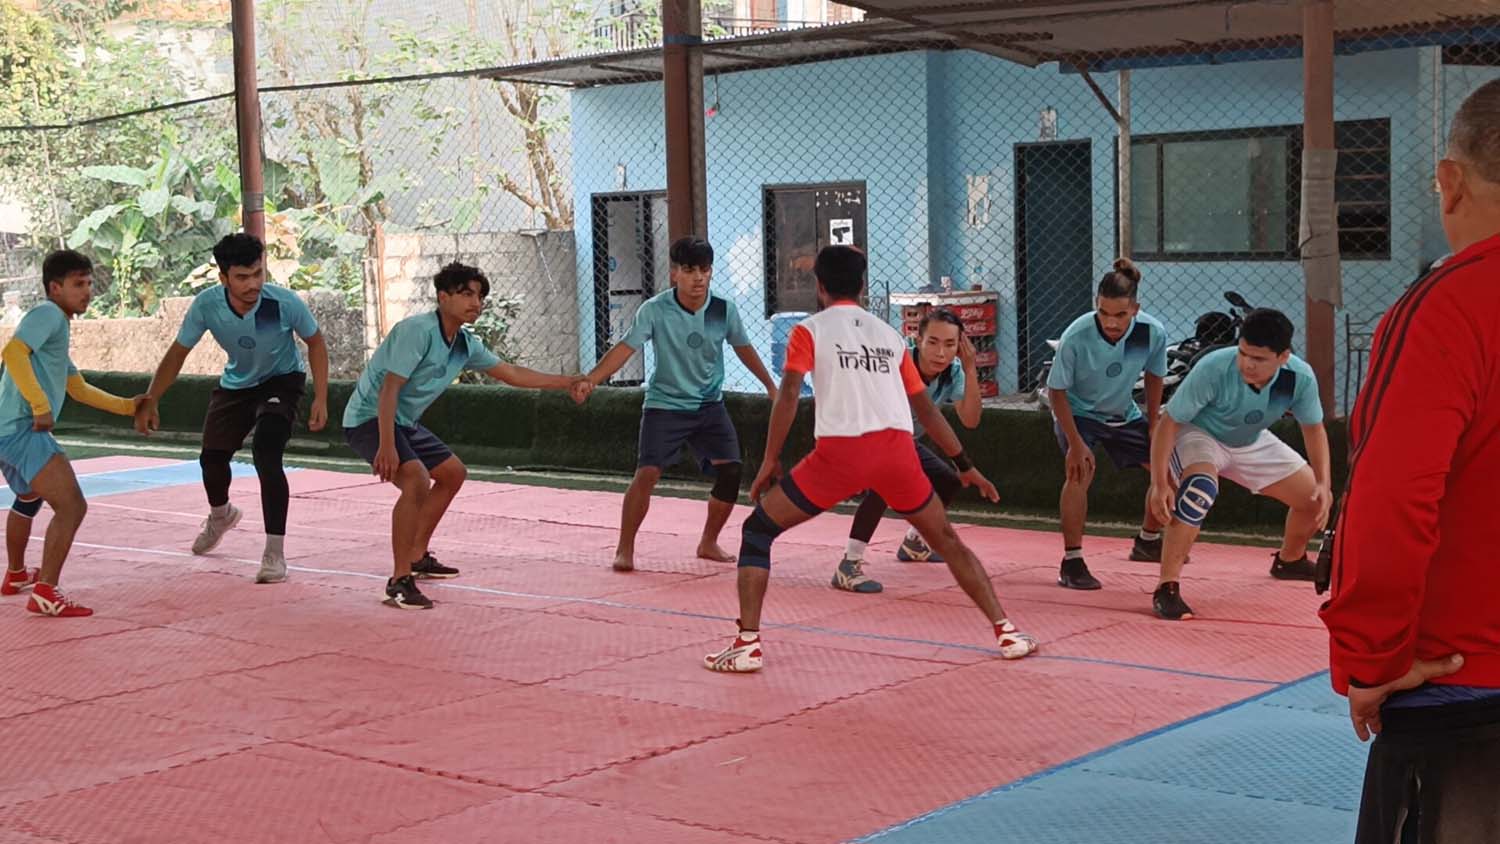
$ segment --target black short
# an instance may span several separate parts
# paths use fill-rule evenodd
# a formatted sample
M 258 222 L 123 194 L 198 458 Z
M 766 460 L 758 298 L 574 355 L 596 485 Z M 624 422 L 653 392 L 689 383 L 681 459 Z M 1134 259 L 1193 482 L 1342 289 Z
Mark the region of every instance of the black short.
M 694 411 L 679 411 L 651 408 L 643 410 L 639 435 L 638 467 L 666 468 L 674 463 L 683 444 L 689 446 L 702 462 L 701 468 L 707 473 L 709 464 L 716 462 L 737 462 L 741 460 L 737 433 L 723 402 L 714 402 Z
M 202 447 L 206 450 L 238 451 L 261 416 L 273 416 L 285 419 L 290 427 L 295 427 L 300 411 L 300 403 L 305 391 L 306 374 L 301 371 L 272 377 L 253 387 L 235 390 L 216 388 L 212 392 L 203 427 Z
M 430 471 L 455 456 L 450 448 L 439 438 L 429 430 L 419 424 L 412 426 L 395 426 L 395 445 L 399 462 L 403 464 L 418 459 Z M 356 453 L 373 466 L 379 447 L 379 435 L 378 420 L 372 419 L 358 426 L 344 428 L 346 442 Z
M 1082 438 L 1089 448 L 1093 449 L 1102 444 L 1114 465 L 1119 469 L 1150 466 L 1150 432 L 1148 422 L 1143 418 L 1120 426 L 1110 425 L 1076 415 L 1074 421 Z M 1054 429 L 1058 443 L 1065 456 L 1069 449 L 1067 438 L 1060 426 L 1054 420 Z
M 1500 841 L 1500 808 L 1492 778 L 1500 764 L 1500 700 L 1492 699 L 1440 706 L 1405 709 L 1386 708 L 1382 713 L 1383 729 L 1370 748 L 1358 821 L 1356 844 L 1389 844 L 1395 842 L 1418 844 L 1464 844 Z

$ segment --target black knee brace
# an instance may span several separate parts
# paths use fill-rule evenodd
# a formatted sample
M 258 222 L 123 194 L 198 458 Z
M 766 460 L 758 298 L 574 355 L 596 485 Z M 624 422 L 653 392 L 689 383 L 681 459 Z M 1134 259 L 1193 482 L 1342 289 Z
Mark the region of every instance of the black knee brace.
M 199 460 L 202 471 L 203 482 L 210 506 L 219 506 L 228 503 L 232 472 L 229 464 L 233 456 L 233 451 L 204 449 L 200 454 Z
M 39 497 L 27 500 L 18 497 L 13 502 L 12 511 L 25 518 L 30 519 L 34 518 L 40 510 L 44 501 Z
M 742 477 L 742 464 L 737 462 L 718 464 L 714 466 L 717 477 L 711 491 L 711 497 L 717 500 L 733 504 L 737 501 Z
M 738 566 L 743 567 L 749 566 L 770 569 L 770 548 L 776 537 L 784 530 L 770 519 L 761 506 L 757 506 L 742 528 L 742 542 L 738 558 Z

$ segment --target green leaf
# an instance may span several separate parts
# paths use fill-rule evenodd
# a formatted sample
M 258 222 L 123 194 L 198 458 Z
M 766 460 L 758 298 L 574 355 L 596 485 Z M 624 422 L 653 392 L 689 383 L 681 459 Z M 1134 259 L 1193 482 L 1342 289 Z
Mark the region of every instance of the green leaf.
M 171 196 L 166 186 L 144 191 L 139 198 L 139 205 L 140 211 L 146 218 L 154 218 L 160 215 L 168 206 Z
M 87 177 L 127 185 L 139 187 L 145 187 L 148 181 L 148 173 L 144 170 L 123 165 L 102 165 L 82 168 L 82 174 Z
M 331 203 L 337 206 L 347 205 L 353 200 L 359 188 L 359 165 L 354 156 L 347 154 L 335 144 L 326 144 L 318 151 L 317 160 L 321 190 Z
M 76 249 L 87 243 L 95 234 L 98 228 L 120 211 L 125 206 L 114 204 L 98 209 L 83 219 L 69 236 L 67 242 L 69 248 Z
M 452 224 L 453 230 L 460 232 L 468 232 L 473 228 L 479 217 L 482 207 L 481 202 L 477 199 L 472 197 L 460 201 L 455 208 Z
M 333 247 L 343 253 L 360 253 L 367 247 L 367 239 L 363 236 L 354 233 L 344 232 L 333 239 Z
M 272 160 L 266 160 L 263 165 L 263 172 L 264 194 L 268 203 L 275 202 L 279 200 L 293 180 L 292 172 L 285 164 Z

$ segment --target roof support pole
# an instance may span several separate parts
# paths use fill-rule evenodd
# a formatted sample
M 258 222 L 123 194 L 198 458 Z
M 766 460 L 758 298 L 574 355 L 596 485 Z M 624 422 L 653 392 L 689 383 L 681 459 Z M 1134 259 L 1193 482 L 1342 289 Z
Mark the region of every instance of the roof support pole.
M 706 181 L 700 0 L 663 0 L 661 7 L 663 30 L 664 91 L 668 218 L 669 235 L 672 240 L 691 235 L 707 238 Z
M 1337 211 L 1334 192 L 1337 161 L 1334 125 L 1334 3 L 1330 0 L 1303 0 L 1304 121 L 1302 191 L 1299 244 L 1305 284 L 1306 359 L 1316 375 L 1325 416 L 1335 412 L 1335 308 L 1342 306 Z

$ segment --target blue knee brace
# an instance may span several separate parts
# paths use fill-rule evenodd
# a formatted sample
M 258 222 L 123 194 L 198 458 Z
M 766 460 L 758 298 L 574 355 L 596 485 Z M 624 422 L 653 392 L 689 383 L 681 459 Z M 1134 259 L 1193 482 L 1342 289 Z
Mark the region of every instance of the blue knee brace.
M 31 519 L 35 517 L 42 507 L 43 502 L 40 497 L 35 498 L 28 501 L 18 497 L 14 501 L 12 507 L 12 511 L 26 518 Z
M 1200 527 L 1214 504 L 1219 489 L 1217 481 L 1214 477 L 1204 474 L 1195 474 L 1184 478 L 1179 487 L 1174 515 L 1179 521 L 1194 527 Z
M 757 506 L 742 528 L 742 542 L 738 558 L 738 566 L 743 567 L 749 566 L 770 569 L 770 548 L 776 537 L 782 533 L 783 529 L 770 519 L 761 506 Z

